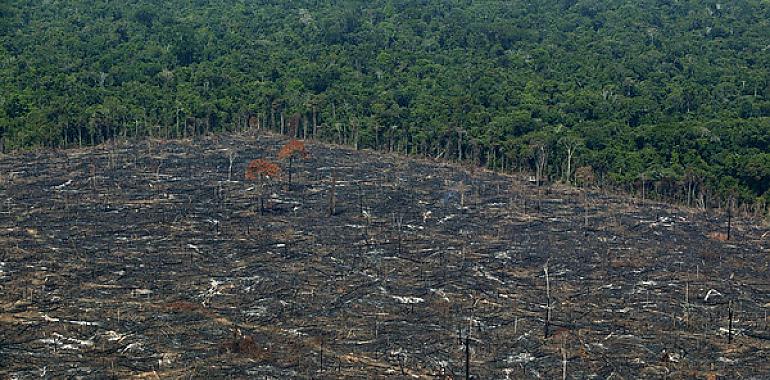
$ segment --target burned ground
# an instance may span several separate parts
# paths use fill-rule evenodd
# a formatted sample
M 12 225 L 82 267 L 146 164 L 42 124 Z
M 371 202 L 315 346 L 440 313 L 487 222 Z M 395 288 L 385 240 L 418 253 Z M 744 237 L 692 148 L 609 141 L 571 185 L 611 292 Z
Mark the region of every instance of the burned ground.
M 73 151 L 34 153 L 0 157 L 0 377 L 169 378 L 464 378 L 466 336 L 470 349 L 470 374 L 476 378 L 558 378 L 565 370 L 568 378 L 768 378 L 770 345 L 767 311 L 770 307 L 769 232 L 755 221 L 737 219 L 732 241 L 709 238 L 709 233 L 725 231 L 726 219 L 722 212 L 685 209 L 589 190 L 558 187 L 537 188 L 518 178 L 444 164 L 308 143 L 309 158 L 293 161 L 293 185 L 276 181 L 263 191 L 260 183 L 242 179 L 250 159 L 274 159 L 285 138 L 239 135 L 199 141 L 147 142 Z M 336 202 L 331 216 L 329 205 L 332 191 Z M 265 211 L 260 213 L 259 196 L 265 198 Z M 550 292 L 551 323 L 547 318 Z

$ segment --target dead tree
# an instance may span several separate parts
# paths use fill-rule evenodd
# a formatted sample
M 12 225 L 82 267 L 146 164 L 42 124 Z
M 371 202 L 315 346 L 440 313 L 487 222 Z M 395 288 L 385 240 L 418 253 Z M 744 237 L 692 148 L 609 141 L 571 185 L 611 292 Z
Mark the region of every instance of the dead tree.
M 281 170 L 278 165 L 269 161 L 262 159 L 258 159 L 251 161 L 247 167 L 245 175 L 246 180 L 256 181 L 259 188 L 260 215 L 264 215 L 264 194 L 265 190 L 270 184 L 273 179 L 280 178 Z
M 539 144 L 535 147 L 536 157 L 536 178 L 537 186 L 540 187 L 542 183 L 547 163 L 548 153 L 545 144 Z
M 322 372 L 324 371 L 323 354 L 323 347 L 324 341 L 322 336 L 320 339 L 320 351 L 319 349 L 320 355 L 320 372 Z
M 457 191 L 459 192 L 460 202 L 460 206 L 461 210 L 464 209 L 465 205 L 465 193 L 467 189 L 467 187 L 462 179 L 457 186 Z
M 562 380 L 566 380 L 567 378 L 567 362 L 566 341 L 566 333 L 563 337 L 561 346 L 562 356 Z
M 363 191 L 360 183 L 358 183 L 357 186 L 358 197 L 359 203 L 359 214 L 364 215 L 364 200 Z
M 728 210 L 728 218 L 727 231 L 727 235 L 726 239 L 729 241 L 731 239 L 732 219 L 732 210 L 734 202 L 734 198 L 731 196 L 728 201 L 728 206 L 727 204 Z
M 728 344 L 731 344 L 732 342 L 733 335 L 732 331 L 733 331 L 732 327 L 733 323 L 733 316 L 732 301 L 728 301 L 728 319 L 729 317 L 728 324 Z
M 403 222 L 404 214 L 402 213 L 398 215 L 397 216 L 394 212 L 393 217 L 398 229 L 398 238 L 397 242 L 398 254 L 401 255 L 402 253 L 403 230 Z
M 229 152 L 228 153 L 229 164 L 228 169 L 228 180 L 226 181 L 230 182 L 231 181 L 232 173 L 232 169 L 234 160 L 236 155 L 234 152 L 231 151 Z
M 334 216 L 336 213 L 336 171 L 332 170 L 331 177 L 331 184 L 329 196 L 328 209 L 329 216 Z
M 466 380 L 470 380 L 470 346 L 469 348 L 470 342 L 470 328 L 467 334 L 464 341 L 465 355 L 465 378 Z
M 471 334 L 473 326 L 474 319 L 474 315 L 475 307 L 477 306 L 480 299 L 474 297 L 473 303 L 471 307 L 471 312 L 469 317 L 468 322 L 467 330 L 463 341 L 461 336 L 459 337 L 463 343 L 465 352 L 465 379 L 470 380 L 470 359 L 471 355 L 470 350 Z
M 562 138 L 559 142 L 564 148 L 566 153 L 565 162 L 565 167 L 564 178 L 567 183 L 571 183 L 572 171 L 572 163 L 574 155 L 576 151 L 582 144 L 582 140 L 575 136 L 570 135 Z
M 292 139 L 282 147 L 278 153 L 278 159 L 282 160 L 289 159 L 288 176 L 288 183 L 289 187 L 291 186 L 292 172 L 292 168 L 294 159 L 299 157 L 303 159 L 307 159 L 309 155 L 305 148 L 305 144 L 301 141 L 294 139 Z
M 548 263 L 547 261 L 544 267 L 544 272 L 546 283 L 546 302 L 547 300 L 546 309 L 546 315 L 544 327 L 544 338 L 548 339 L 549 335 L 549 331 L 551 319 L 551 305 L 550 286 L 550 282 L 548 268 Z

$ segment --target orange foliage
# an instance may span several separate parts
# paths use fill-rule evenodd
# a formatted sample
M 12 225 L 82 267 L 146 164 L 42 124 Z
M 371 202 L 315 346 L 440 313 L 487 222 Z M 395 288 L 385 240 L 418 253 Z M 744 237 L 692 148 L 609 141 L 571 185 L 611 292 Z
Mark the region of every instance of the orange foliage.
M 721 241 L 727 241 L 728 239 L 727 234 L 720 232 L 710 232 L 709 234 L 708 232 L 708 237 L 714 240 Z
M 237 337 L 230 343 L 228 348 L 231 352 L 238 353 L 246 354 L 248 355 L 258 353 L 259 349 L 253 337 L 248 335 L 243 335 L 245 336 Z
M 569 336 L 571 332 L 569 329 L 563 327 L 559 327 L 552 333 L 552 337 L 555 338 L 565 336 Z
M 282 147 L 278 153 L 278 159 L 284 159 L 295 156 L 300 156 L 304 159 L 308 158 L 308 153 L 305 148 L 305 144 L 301 141 L 294 139 L 292 139 Z
M 228 352 L 245 356 L 260 360 L 260 361 L 269 359 L 271 356 L 269 349 L 259 346 L 253 336 L 243 334 L 240 330 L 235 330 L 233 339 L 225 342 L 222 347 Z
M 248 180 L 255 180 L 259 179 L 263 177 L 272 177 L 276 178 L 281 176 L 281 168 L 276 164 L 266 160 L 262 159 L 255 159 L 249 163 L 246 170 L 245 177 Z

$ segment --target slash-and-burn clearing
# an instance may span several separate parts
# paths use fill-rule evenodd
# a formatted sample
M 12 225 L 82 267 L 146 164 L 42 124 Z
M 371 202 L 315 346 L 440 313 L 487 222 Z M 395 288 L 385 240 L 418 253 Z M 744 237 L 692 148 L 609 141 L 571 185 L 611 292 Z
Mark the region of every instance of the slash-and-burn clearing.
M 590 190 L 534 186 L 523 179 L 451 165 L 310 143 L 307 157 L 293 160 L 289 186 L 287 162 L 275 158 L 286 138 L 236 135 L 196 141 L 146 142 L 79 150 L 0 157 L 0 377 L 125 378 L 465 378 L 467 361 L 470 375 L 479 379 L 566 378 L 745 378 L 770 374 L 770 278 L 768 229 L 757 222 L 734 217 L 730 240 L 713 238 L 727 229 L 727 213 L 718 210 L 696 211 Z M 259 158 L 282 163 L 283 178 L 243 179 L 248 163 Z

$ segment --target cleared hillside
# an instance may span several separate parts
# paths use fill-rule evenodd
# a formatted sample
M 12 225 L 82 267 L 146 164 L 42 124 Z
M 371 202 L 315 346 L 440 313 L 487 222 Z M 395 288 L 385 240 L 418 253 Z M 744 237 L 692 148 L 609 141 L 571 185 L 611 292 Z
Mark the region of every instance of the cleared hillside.
M 261 216 L 258 183 L 242 179 L 249 160 L 274 157 L 286 138 L 234 135 L 194 141 L 152 142 L 0 157 L 0 377 L 173 378 L 435 378 L 464 376 L 466 335 L 470 332 L 470 373 L 477 378 L 560 378 L 565 360 L 568 378 L 662 378 L 736 378 L 769 373 L 770 335 L 767 312 L 770 307 L 769 229 L 735 218 L 732 241 L 723 242 L 707 236 L 725 231 L 726 215 L 717 211 L 702 213 L 613 195 L 555 187 L 537 187 L 520 178 L 377 153 L 308 143 L 309 158 L 293 162 L 292 185 L 273 184 Z M 550 292 L 551 323 L 546 323 Z

